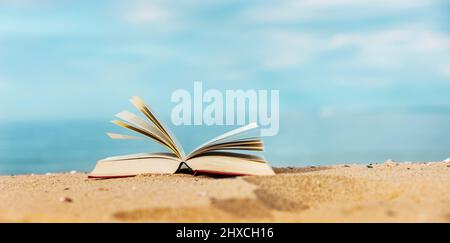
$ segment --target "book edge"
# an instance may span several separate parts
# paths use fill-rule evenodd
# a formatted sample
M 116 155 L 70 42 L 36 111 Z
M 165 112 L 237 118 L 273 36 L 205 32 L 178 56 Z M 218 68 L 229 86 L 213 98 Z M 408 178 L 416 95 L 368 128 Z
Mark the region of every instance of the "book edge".
M 208 174 L 224 175 L 233 176 L 249 176 L 252 174 L 247 174 L 231 172 L 225 172 L 209 170 L 194 170 L 194 176 L 201 173 Z
M 104 176 L 88 175 L 89 180 L 90 179 L 107 179 L 120 178 L 124 178 L 133 177 L 137 176 L 137 174 L 135 175 L 124 175 L 108 176 Z

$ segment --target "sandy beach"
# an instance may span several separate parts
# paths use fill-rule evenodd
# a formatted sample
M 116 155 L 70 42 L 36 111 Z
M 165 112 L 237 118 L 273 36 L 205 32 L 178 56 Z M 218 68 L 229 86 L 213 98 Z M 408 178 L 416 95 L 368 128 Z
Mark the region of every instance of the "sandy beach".
M 370 165 L 343 164 L 328 167 L 278 168 L 276 176 L 253 176 L 230 178 L 211 178 L 204 176 L 193 176 L 184 174 L 166 175 L 142 175 L 130 178 L 102 180 L 88 179 L 85 173 L 68 173 L 45 175 L 30 175 L 0 176 L 0 221 L 5 222 L 450 222 L 450 162 L 410 163 L 388 162 Z

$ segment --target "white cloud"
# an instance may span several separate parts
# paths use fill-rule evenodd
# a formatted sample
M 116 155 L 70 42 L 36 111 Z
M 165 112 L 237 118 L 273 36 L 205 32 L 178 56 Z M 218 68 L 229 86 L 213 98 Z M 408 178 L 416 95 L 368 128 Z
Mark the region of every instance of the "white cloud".
M 251 7 L 242 13 L 243 20 L 262 22 L 284 22 L 299 21 L 321 19 L 335 19 L 340 18 L 344 19 L 355 18 L 365 18 L 373 16 L 379 16 L 394 13 L 400 11 L 405 11 L 431 6 L 437 2 L 433 0 L 401 0 L 397 1 L 383 0 L 287 0 L 283 1 L 275 1 L 264 4 L 260 4 Z
M 418 64 L 430 67 L 434 65 L 438 62 L 450 62 L 450 37 L 441 33 L 434 32 L 424 28 L 408 27 L 403 28 L 388 29 L 365 34 L 344 34 L 333 36 L 330 40 L 330 47 L 335 48 L 340 48 L 348 46 L 354 47 L 357 51 L 355 58 L 360 64 L 376 68 L 399 68 L 411 65 Z
M 445 34 L 432 31 L 424 26 L 398 26 L 400 27 L 363 33 L 359 32 L 330 35 L 313 34 L 294 31 L 281 31 L 277 30 L 264 33 L 265 38 L 268 42 L 267 51 L 263 52 L 262 65 L 267 68 L 278 69 L 298 67 L 308 63 L 311 63 L 329 53 L 346 48 L 347 54 L 344 59 L 340 58 L 339 62 L 334 65 L 344 67 L 365 67 L 381 69 L 392 69 L 408 67 L 417 67 L 435 69 L 440 67 L 435 64 L 450 63 L 450 37 Z
M 38 7 L 44 5 L 52 5 L 60 3 L 60 2 L 67 3 L 67 1 L 49 0 L 0 0 L 0 4 L 6 4 L 11 6 L 24 7 L 29 7 L 33 6 L 34 7 Z
M 329 43 L 331 48 L 338 48 L 350 45 L 357 46 L 364 49 L 370 49 L 377 48 L 382 49 L 395 47 L 396 49 L 400 48 L 420 52 L 439 52 L 449 50 L 450 44 L 450 38 L 446 35 L 428 30 L 427 28 L 421 27 L 400 27 L 397 28 L 381 30 L 368 33 L 349 33 L 339 34 L 332 36 Z
M 338 76 L 332 79 L 332 81 L 336 84 L 340 85 L 341 86 L 347 86 L 372 89 L 383 88 L 387 86 L 391 83 L 392 83 L 392 79 L 376 77 L 368 77 L 348 76 L 344 77 L 342 76 Z
M 0 90 L 5 90 L 7 86 L 7 80 L 1 77 L 0 78 Z
M 450 63 L 442 65 L 440 69 L 440 73 L 444 76 L 448 78 L 450 78 Z
M 144 28 L 151 28 L 151 31 L 156 31 L 162 33 L 166 32 L 171 33 L 182 31 L 193 27 L 195 20 L 194 16 L 190 16 L 193 6 L 191 2 L 186 2 L 154 0 L 150 1 L 135 0 L 133 1 L 126 1 L 124 6 L 118 10 L 121 14 L 122 20 L 126 23 Z
M 298 66 L 310 61 L 317 56 L 320 52 L 324 51 L 323 42 L 319 37 L 309 34 L 299 33 L 295 33 L 287 31 L 271 31 L 265 34 L 269 45 L 265 52 L 263 52 L 265 56 L 262 60 L 264 67 L 271 69 L 275 69 Z
M 128 10 L 125 15 L 126 20 L 134 24 L 159 23 L 157 22 L 167 21 L 170 17 L 170 13 L 164 9 L 158 6 L 154 5 L 150 5 L 146 4 L 148 5 L 142 6 L 134 7 Z
M 341 106 L 329 106 L 325 105 L 320 107 L 318 111 L 318 115 L 322 118 L 329 118 L 339 116 L 346 116 L 358 114 L 365 114 L 369 112 L 369 108 L 368 105 L 364 104 L 347 104 L 349 105 Z
M 125 11 L 124 16 L 125 20 L 130 23 L 135 24 L 160 24 L 166 22 L 170 20 L 174 17 L 172 12 L 169 11 L 161 2 L 155 1 L 138 1 L 136 2 L 132 2 Z
M 331 117 L 336 116 L 338 112 L 337 112 L 336 108 L 327 106 L 321 106 L 319 110 L 319 116 L 323 118 L 327 118 Z

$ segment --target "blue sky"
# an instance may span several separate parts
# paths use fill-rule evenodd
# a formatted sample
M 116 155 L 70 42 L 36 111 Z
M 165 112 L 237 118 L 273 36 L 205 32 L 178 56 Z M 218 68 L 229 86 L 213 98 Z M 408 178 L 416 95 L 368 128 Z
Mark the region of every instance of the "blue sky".
M 46 120 L 108 119 L 123 108 L 129 108 L 127 100 L 131 95 L 141 95 L 164 117 L 168 117 L 171 108 L 170 95 L 177 88 L 192 90 L 194 80 L 204 81 L 204 88 L 227 89 L 280 89 L 280 136 L 289 137 L 288 131 L 295 133 L 306 132 L 296 127 L 306 121 L 316 125 L 309 130 L 332 130 L 334 135 L 342 129 L 352 130 L 354 124 L 338 125 L 357 120 L 363 131 L 375 124 L 384 124 L 388 127 L 375 127 L 375 131 L 397 130 L 407 123 L 415 127 L 398 135 L 402 142 L 411 139 L 400 135 L 417 135 L 411 137 L 420 140 L 420 130 L 438 134 L 429 141 L 442 141 L 438 131 L 448 131 L 450 119 L 450 5 L 447 1 L 422 0 L 387 1 L 377 0 L 233 1 L 180 0 L 176 1 L 30 1 L 0 0 L 0 116 L 3 121 Z M 390 141 L 389 137 L 380 137 L 374 144 Z M 410 149 L 424 145 L 419 143 Z
M 82 116 L 96 118 L 111 113 L 122 100 L 137 92 L 152 102 L 169 103 L 171 91 L 177 88 L 192 88 L 192 81 L 200 80 L 212 88 L 279 88 L 282 92 L 282 103 L 289 112 L 295 112 L 299 109 L 328 116 L 338 112 L 393 109 L 408 112 L 421 112 L 425 109 L 431 112 L 448 112 L 450 101 L 450 51 L 449 4 L 434 0 L 390 1 L 323 0 L 309 1 L 63 1 L 7 1 L 0 1 L 0 116 L 7 120 L 56 118 L 70 119 Z

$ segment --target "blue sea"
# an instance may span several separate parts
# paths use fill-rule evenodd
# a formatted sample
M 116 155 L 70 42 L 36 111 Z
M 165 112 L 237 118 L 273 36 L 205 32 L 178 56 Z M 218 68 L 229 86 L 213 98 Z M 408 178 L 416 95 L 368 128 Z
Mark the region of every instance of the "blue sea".
M 366 163 L 381 162 L 387 159 L 402 161 L 440 161 L 450 156 L 450 116 L 446 114 L 411 116 L 393 114 L 381 117 L 374 115 L 351 117 L 334 117 L 325 119 L 316 117 L 291 118 L 287 117 L 281 118 L 280 131 L 277 136 L 264 138 L 266 149 L 264 155 L 272 166 L 291 166 L 324 165 L 339 163 Z M 164 151 L 164 148 L 149 140 L 111 140 L 104 133 L 108 131 L 123 132 L 122 128 L 117 128 L 106 120 L 13 122 L 0 124 L 0 175 L 18 174 L 92 170 L 97 160 L 109 156 L 135 153 Z M 173 126 L 169 125 L 187 152 L 213 137 L 233 128 L 224 126 Z

